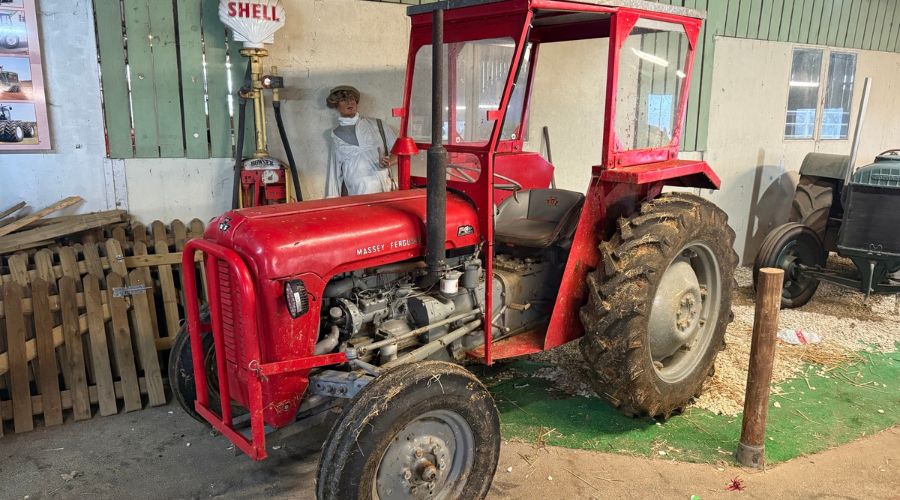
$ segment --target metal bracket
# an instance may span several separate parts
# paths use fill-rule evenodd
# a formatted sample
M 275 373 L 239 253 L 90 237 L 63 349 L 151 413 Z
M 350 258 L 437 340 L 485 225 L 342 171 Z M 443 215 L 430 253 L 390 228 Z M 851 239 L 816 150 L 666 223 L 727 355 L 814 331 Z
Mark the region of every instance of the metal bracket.
M 151 288 L 147 286 L 142 284 L 140 285 L 131 285 L 123 287 L 114 287 L 112 290 L 114 298 L 123 298 L 127 296 L 140 294 L 144 294 L 146 290 Z
M 352 398 L 366 385 L 375 377 L 368 375 L 361 376 L 357 373 L 332 370 L 324 370 L 311 377 L 309 386 L 312 394 L 317 394 L 331 397 L 344 398 Z

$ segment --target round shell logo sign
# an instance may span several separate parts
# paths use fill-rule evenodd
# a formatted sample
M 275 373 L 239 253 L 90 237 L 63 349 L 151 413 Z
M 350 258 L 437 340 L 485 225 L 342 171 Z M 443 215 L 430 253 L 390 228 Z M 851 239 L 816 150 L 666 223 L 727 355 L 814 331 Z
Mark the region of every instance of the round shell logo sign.
M 235 40 L 245 42 L 245 46 L 252 47 L 262 47 L 264 43 L 274 43 L 274 33 L 284 25 L 285 20 L 284 10 L 280 0 L 254 0 L 234 1 L 220 0 L 219 15 L 221 21 L 234 32 Z

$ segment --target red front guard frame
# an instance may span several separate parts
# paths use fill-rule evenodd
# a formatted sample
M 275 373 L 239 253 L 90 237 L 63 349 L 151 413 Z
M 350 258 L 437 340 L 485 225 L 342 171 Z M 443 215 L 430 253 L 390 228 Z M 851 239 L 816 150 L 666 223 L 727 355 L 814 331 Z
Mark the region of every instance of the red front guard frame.
M 268 363 L 262 363 L 258 319 L 257 297 L 253 279 L 243 260 L 235 251 L 203 239 L 193 239 L 186 243 L 182 258 L 183 279 L 187 308 L 187 324 L 190 337 L 196 392 L 195 410 L 207 421 L 253 460 L 264 460 L 266 456 L 264 411 L 266 407 L 263 390 L 268 377 L 346 362 L 348 358 L 342 353 L 304 357 Z M 209 406 L 208 384 L 203 356 L 202 334 L 212 334 L 216 354 L 225 352 L 224 336 L 222 331 L 218 263 L 220 259 L 230 268 L 233 292 L 241 295 L 241 310 L 235 313 L 248 320 L 242 322 L 243 328 L 235 334 L 241 335 L 242 359 L 251 360 L 244 366 L 236 366 L 245 375 L 236 379 L 246 380 L 247 400 L 250 422 L 250 439 L 233 427 L 231 388 L 228 375 L 228 362 L 223 354 L 215 356 L 221 405 L 221 415 L 217 415 Z M 205 253 L 203 265 L 207 283 L 211 323 L 202 323 L 200 319 L 196 278 L 196 274 L 188 271 L 194 268 L 197 251 Z

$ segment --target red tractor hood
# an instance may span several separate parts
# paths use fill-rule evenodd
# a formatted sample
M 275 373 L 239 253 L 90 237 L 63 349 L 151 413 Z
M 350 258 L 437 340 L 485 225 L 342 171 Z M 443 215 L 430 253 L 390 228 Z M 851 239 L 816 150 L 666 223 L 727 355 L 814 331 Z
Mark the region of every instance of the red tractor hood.
M 205 233 L 205 238 L 232 249 L 244 258 L 253 273 L 260 279 L 278 279 L 312 272 L 324 280 L 340 272 L 405 260 L 423 255 L 425 246 L 426 196 L 424 189 L 409 190 L 252 208 L 227 212 L 209 224 Z M 447 249 L 474 245 L 480 241 L 475 207 L 463 197 L 448 192 L 447 201 Z

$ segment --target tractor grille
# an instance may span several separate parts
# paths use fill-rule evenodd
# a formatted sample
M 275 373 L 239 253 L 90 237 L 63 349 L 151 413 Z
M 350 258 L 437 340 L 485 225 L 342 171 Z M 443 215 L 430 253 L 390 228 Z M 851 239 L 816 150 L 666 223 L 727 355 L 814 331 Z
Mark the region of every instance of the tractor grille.
M 240 334 L 241 330 L 240 305 L 240 294 L 234 292 L 232 273 L 227 263 L 222 260 L 217 260 L 219 289 L 219 300 L 226 361 L 241 365 L 238 355 L 243 351 Z
M 896 254 L 900 252 L 900 196 L 900 190 L 897 189 L 852 185 L 846 216 L 842 224 L 840 242 L 841 246 L 866 251 L 884 252 Z

